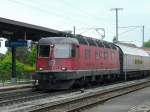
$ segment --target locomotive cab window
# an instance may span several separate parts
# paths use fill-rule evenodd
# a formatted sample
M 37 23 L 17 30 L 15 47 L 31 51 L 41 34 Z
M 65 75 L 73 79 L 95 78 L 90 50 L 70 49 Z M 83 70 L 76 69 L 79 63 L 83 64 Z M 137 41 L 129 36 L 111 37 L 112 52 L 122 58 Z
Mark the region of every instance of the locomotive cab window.
M 40 45 L 39 48 L 39 56 L 42 57 L 49 57 L 50 50 L 50 46 L 48 45 Z
M 76 55 L 76 50 L 77 46 L 74 44 L 73 43 L 71 50 L 71 57 L 76 57 L 77 53 Z
M 57 58 L 70 58 L 75 56 L 75 47 L 74 49 L 73 45 L 69 44 L 56 44 L 54 50 L 54 57 Z

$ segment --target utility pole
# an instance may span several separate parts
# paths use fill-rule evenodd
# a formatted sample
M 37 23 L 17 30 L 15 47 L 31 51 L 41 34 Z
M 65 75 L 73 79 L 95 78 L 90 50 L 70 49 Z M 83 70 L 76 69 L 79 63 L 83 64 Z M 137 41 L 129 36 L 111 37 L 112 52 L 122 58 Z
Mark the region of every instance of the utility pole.
M 12 84 L 16 84 L 16 47 L 12 47 L 12 76 L 11 80 Z
M 144 24 L 142 27 L 142 47 L 144 47 Z
M 73 34 L 75 38 L 75 26 L 73 26 Z
M 115 10 L 116 14 L 116 42 L 119 41 L 118 38 L 118 12 L 119 10 L 123 10 L 123 8 L 114 8 L 110 10 Z

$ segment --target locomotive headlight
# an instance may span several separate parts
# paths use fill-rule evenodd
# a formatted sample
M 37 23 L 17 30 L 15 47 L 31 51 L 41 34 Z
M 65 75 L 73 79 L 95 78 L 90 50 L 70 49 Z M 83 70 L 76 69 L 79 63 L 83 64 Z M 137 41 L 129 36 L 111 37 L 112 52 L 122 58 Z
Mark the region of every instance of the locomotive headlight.
M 62 67 L 61 70 L 66 71 L 68 69 L 66 67 Z
M 43 68 L 39 68 L 39 70 L 43 70 Z
M 54 48 L 54 45 L 52 44 L 49 46 L 52 48 Z

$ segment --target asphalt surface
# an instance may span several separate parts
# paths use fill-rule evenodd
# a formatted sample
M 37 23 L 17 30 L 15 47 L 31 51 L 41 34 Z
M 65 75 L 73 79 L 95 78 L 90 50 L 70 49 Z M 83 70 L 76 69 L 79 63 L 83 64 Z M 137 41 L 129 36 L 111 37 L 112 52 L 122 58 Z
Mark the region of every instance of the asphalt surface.
M 83 112 L 128 112 L 131 108 L 136 106 L 139 105 L 143 104 L 145 102 L 150 102 L 150 87 L 148 87 L 143 89 L 142 89 L 128 94 L 114 98 L 107 101 L 102 104 L 96 105 L 96 106 L 89 109 L 84 110 Z

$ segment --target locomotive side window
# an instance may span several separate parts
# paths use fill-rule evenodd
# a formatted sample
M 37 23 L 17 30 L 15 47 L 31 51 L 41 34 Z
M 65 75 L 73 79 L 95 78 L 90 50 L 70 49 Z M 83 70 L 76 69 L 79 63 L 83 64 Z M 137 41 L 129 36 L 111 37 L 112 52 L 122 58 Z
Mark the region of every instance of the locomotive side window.
M 56 44 L 54 50 L 54 57 L 57 58 L 68 58 L 72 57 L 72 53 L 75 51 L 72 51 L 72 45 L 68 44 Z M 74 54 L 73 53 L 73 55 L 74 55 Z
M 103 57 L 102 56 L 102 53 L 99 49 L 99 58 Z
M 91 53 L 90 49 L 85 49 L 85 59 L 90 59 L 91 55 Z
M 40 45 L 39 48 L 39 56 L 42 57 L 49 57 L 50 50 L 50 46 L 48 45 Z
M 112 51 L 112 60 L 115 60 L 115 51 Z
M 104 59 L 107 59 L 108 57 L 108 51 L 104 51 Z
M 100 53 L 99 49 L 96 49 L 96 59 L 99 59 L 100 57 Z

